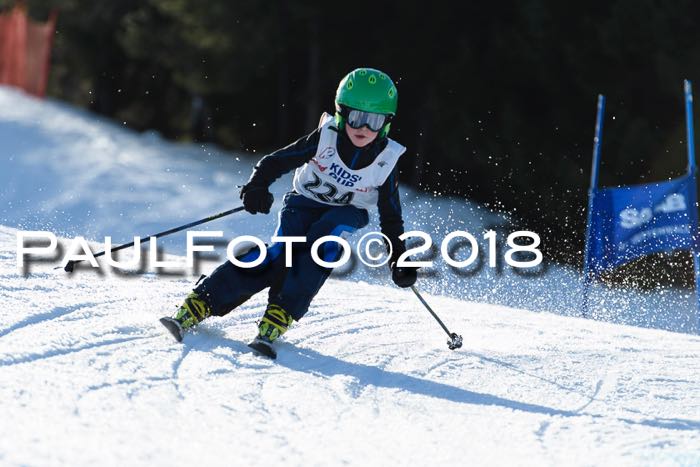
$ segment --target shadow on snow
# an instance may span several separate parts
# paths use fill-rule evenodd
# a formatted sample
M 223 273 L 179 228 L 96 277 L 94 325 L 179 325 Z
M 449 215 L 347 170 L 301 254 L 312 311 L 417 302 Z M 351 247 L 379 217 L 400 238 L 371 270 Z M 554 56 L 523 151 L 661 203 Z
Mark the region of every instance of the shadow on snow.
M 276 364 L 291 370 L 324 377 L 347 376 L 354 378 L 357 385 L 363 388 L 371 386 L 405 391 L 418 395 L 438 398 L 456 403 L 502 407 L 507 409 L 550 416 L 573 417 L 581 416 L 596 419 L 609 418 L 602 415 L 586 413 L 582 411 L 588 404 L 577 410 L 566 410 L 514 400 L 464 389 L 443 383 L 385 370 L 381 368 L 358 363 L 350 362 L 309 349 L 296 347 L 288 343 L 282 343 Z M 186 353 L 194 349 L 207 352 L 219 347 L 224 346 L 241 353 L 251 352 L 245 343 L 230 339 L 213 330 L 208 330 L 208 336 L 199 336 L 195 339 L 185 339 Z M 700 421 L 687 419 L 661 418 L 635 420 L 617 417 L 618 421 L 629 424 L 647 426 L 662 429 L 700 431 Z M 237 358 L 229 358 L 231 363 L 238 364 Z M 269 367 L 260 370 L 266 372 Z

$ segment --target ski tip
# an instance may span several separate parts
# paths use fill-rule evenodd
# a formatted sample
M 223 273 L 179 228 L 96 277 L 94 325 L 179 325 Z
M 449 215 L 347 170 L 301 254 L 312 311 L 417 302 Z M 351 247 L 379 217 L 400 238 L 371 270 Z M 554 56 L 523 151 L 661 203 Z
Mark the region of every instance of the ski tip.
M 255 339 L 247 345 L 252 349 L 258 354 L 274 360 L 277 356 L 277 354 L 273 347 L 270 344 L 258 339 Z
M 178 342 L 182 342 L 183 336 L 183 331 L 179 323 L 175 319 L 168 317 L 164 317 L 159 320 L 161 324 L 165 327 L 176 340 Z

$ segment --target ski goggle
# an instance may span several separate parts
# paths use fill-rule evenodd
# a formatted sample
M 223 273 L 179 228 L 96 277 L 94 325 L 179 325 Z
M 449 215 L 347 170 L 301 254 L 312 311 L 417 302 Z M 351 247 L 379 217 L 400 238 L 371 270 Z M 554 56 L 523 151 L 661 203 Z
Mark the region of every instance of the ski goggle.
M 382 128 L 387 121 L 387 115 L 383 114 L 367 112 L 353 109 L 347 109 L 346 123 L 353 129 L 359 129 L 365 126 L 369 128 L 372 131 L 377 132 L 382 129 Z

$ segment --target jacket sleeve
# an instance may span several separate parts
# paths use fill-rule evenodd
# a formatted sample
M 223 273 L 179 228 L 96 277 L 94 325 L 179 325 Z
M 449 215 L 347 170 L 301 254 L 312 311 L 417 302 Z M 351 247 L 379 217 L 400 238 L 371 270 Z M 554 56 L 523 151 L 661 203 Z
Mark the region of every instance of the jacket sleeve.
M 302 165 L 310 160 L 315 155 L 319 141 L 320 135 L 320 129 L 316 129 L 311 133 L 299 139 L 295 142 L 268 155 L 260 159 L 256 165 L 249 179 L 248 184 L 252 186 L 269 187 L 273 182 L 286 173 Z
M 379 214 L 380 225 L 382 233 L 388 237 L 392 244 L 393 248 L 393 252 L 391 262 L 395 261 L 405 250 L 405 243 L 401 240 L 399 240 L 399 236 L 404 233 L 404 228 L 399 194 L 398 175 L 398 168 L 395 167 L 385 182 L 379 188 L 379 193 L 377 205 Z

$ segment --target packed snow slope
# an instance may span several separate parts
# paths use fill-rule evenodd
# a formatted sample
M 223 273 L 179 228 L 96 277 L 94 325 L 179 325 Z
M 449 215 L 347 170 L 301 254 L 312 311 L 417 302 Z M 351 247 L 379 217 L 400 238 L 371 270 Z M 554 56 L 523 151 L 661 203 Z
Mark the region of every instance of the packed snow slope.
M 117 242 L 172 227 L 238 205 L 235 186 L 246 180 L 255 159 L 221 153 L 214 148 L 166 143 L 153 134 L 139 135 L 59 103 L 39 101 L 0 87 L 0 299 L 0 401 L 0 465 L 304 465 L 595 465 L 700 465 L 700 340 L 699 336 L 577 318 L 579 284 L 576 272 L 553 266 L 532 278 L 488 269 L 460 275 L 439 266 L 434 273 L 422 273 L 418 285 L 448 326 L 465 337 L 463 349 L 448 351 L 445 335 L 411 292 L 393 287 L 383 271 L 354 270 L 335 275 L 315 299 L 307 315 L 284 336 L 275 363 L 251 354 L 245 344 L 254 333 L 267 295 L 261 293 L 227 316 L 209 319 L 179 345 L 162 330 L 157 318 L 173 312 L 197 276 L 81 270 L 72 275 L 54 269 L 60 258 L 32 263 L 26 275 L 16 267 L 16 230 L 48 230 L 67 237 L 81 236 L 100 241 L 108 234 Z M 690 294 L 670 290 L 651 294 L 601 289 L 593 299 L 597 319 L 690 332 L 696 329 Z M 423 195 L 402 188 L 407 225 L 439 236 L 458 227 L 478 235 L 488 226 L 510 221 L 467 202 Z M 271 235 L 275 217 L 241 215 L 207 225 L 207 229 L 225 231 L 228 238 L 242 234 Z M 183 237 L 175 236 L 163 244 L 168 253 L 182 254 Z M 278 203 L 289 184 L 288 176 L 273 186 Z M 209 260 L 201 270 L 206 273 L 217 264 Z
M 0 441 L 1 465 L 339 465 L 700 465 L 700 337 L 518 310 L 430 295 L 426 297 L 451 328 L 462 334 L 466 345 L 458 351 L 448 351 L 442 331 L 408 290 L 331 279 L 313 303 L 308 315 L 285 335 L 275 362 L 251 354 L 245 344 L 254 333 L 266 296 L 260 295 L 225 317 L 210 319 L 179 345 L 161 327 L 156 318 L 172 311 L 191 283 L 184 278 L 143 275 L 116 278 L 87 272 L 68 278 L 42 263 L 26 278 L 16 272 L 14 229 L 0 228 L 0 375 L 3 412 Z

